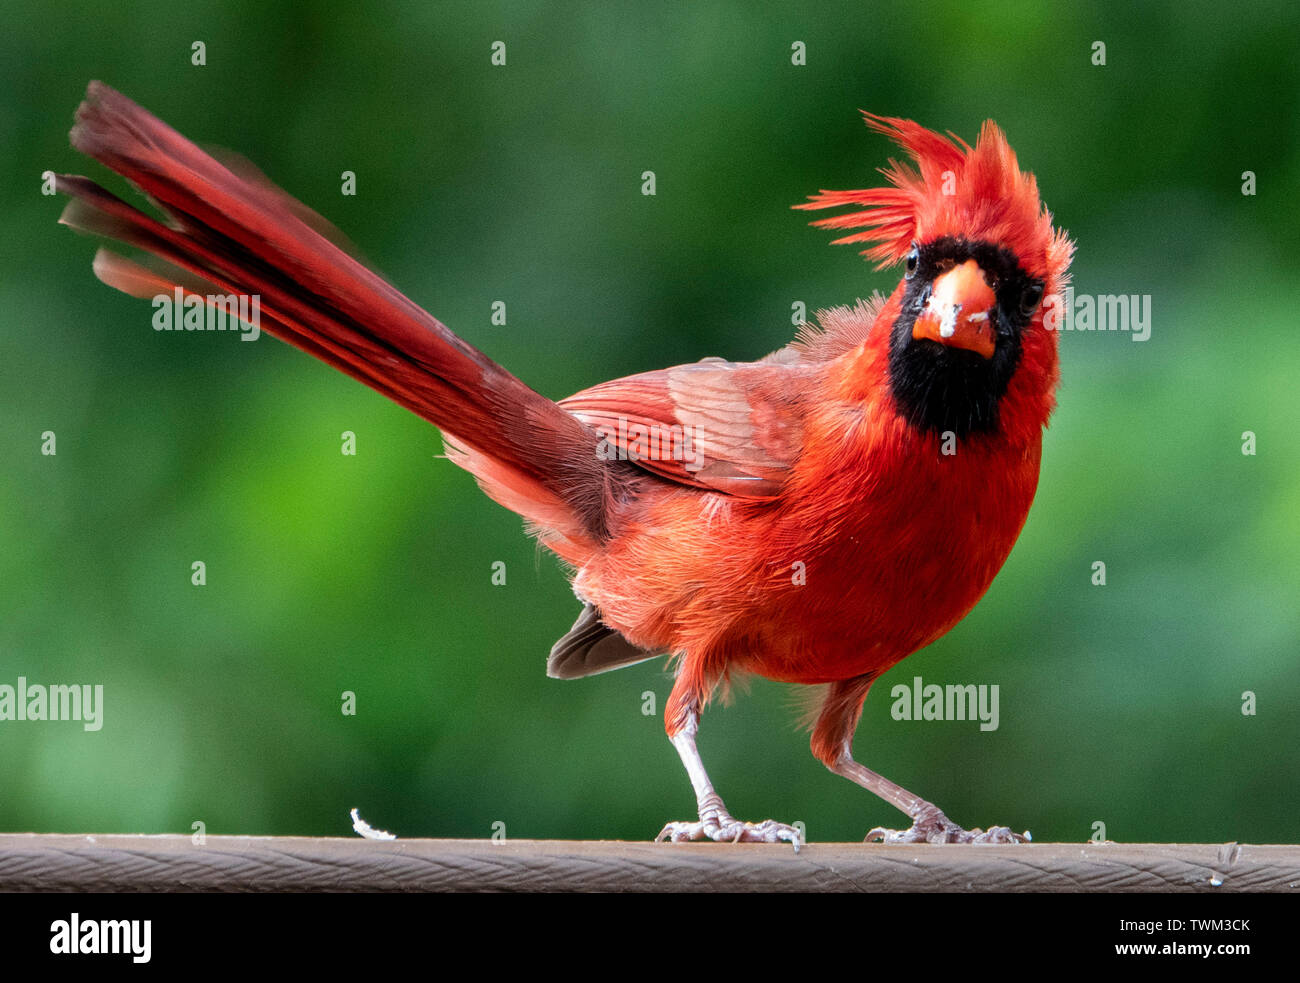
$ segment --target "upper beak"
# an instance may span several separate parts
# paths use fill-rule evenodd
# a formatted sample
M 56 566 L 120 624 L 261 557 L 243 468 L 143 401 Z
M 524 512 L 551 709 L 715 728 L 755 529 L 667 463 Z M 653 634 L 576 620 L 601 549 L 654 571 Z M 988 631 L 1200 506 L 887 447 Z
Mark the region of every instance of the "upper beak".
M 948 346 L 974 351 L 987 359 L 993 356 L 995 345 L 993 314 L 996 298 L 976 260 L 970 259 L 935 278 L 927 305 L 915 319 L 912 337 L 932 340 Z

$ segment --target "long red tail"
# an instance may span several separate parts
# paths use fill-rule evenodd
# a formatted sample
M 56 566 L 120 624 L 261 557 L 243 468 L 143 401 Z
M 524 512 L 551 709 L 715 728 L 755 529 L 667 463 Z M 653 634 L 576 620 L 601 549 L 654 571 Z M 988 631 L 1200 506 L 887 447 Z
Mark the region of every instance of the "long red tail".
M 73 146 L 121 174 L 147 194 L 172 221 L 160 223 L 82 176 L 58 176 L 57 187 L 74 198 L 60 218 L 64 225 L 131 244 L 166 262 L 152 269 L 102 249 L 95 258 L 94 271 L 107 284 L 132 295 L 150 298 L 179 286 L 192 293 L 259 295 L 262 328 L 355 378 L 441 428 L 453 446 L 451 458 L 476 474 L 488 494 L 574 546 L 594 544 L 604 538 L 607 485 L 618 477 L 596 454 L 597 435 L 565 410 L 539 394 L 467 343 L 326 237 L 324 220 L 261 177 L 218 161 L 126 97 L 99 82 L 91 82 L 70 135 Z

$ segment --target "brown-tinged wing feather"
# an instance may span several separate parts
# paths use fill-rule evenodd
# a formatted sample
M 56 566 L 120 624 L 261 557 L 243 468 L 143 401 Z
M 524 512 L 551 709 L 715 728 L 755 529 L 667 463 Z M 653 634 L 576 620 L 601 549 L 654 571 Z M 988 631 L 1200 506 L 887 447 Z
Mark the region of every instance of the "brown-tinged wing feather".
M 681 484 L 744 498 L 769 499 L 778 495 L 790 467 L 798 457 L 802 441 L 802 396 L 816 367 L 796 360 L 737 363 L 708 358 L 700 362 L 636 375 L 600 384 L 559 402 L 604 439 L 599 452 L 632 461 L 652 473 Z
M 584 677 L 620 668 L 655 657 L 658 653 L 635 647 L 615 630 L 603 624 L 599 610 L 588 603 L 569 632 L 554 644 L 547 662 L 547 675 L 553 678 L 568 679 Z

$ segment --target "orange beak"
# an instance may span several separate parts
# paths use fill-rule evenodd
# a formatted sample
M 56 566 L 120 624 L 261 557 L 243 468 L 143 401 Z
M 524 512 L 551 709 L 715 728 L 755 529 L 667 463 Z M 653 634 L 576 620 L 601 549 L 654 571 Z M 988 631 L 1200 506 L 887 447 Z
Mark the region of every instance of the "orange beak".
M 993 356 L 995 345 L 993 314 L 996 298 L 977 262 L 972 259 L 943 273 L 935 279 L 927 306 L 915 319 L 912 337 L 928 339 L 948 346 L 973 351 L 987 359 Z

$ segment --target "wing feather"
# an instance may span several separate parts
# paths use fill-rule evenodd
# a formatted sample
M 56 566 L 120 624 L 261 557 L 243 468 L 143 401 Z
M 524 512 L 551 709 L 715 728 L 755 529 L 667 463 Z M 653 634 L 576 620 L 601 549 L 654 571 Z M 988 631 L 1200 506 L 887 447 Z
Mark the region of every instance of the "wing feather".
M 798 360 L 737 363 L 712 358 L 694 363 L 613 380 L 580 392 L 559 403 L 603 437 L 602 452 L 629 460 L 648 471 L 681 484 L 744 498 L 767 499 L 777 496 L 786 476 L 802 447 L 802 402 L 817 367 Z

